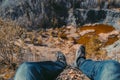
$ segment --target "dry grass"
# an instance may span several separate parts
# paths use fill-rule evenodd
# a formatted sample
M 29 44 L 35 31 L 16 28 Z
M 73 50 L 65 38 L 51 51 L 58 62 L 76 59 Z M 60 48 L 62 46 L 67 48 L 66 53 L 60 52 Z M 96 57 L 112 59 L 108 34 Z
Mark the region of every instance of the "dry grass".
M 0 20 L 0 61 L 5 64 L 12 65 L 10 64 L 16 63 L 16 60 L 13 59 L 19 59 L 21 54 L 21 52 L 20 54 L 21 48 L 17 46 L 15 46 L 13 42 L 17 39 L 21 38 L 21 40 L 24 36 L 25 37 L 26 30 L 25 29 L 18 26 L 13 22 L 9 21 L 10 22 L 6 22 L 1 19 Z

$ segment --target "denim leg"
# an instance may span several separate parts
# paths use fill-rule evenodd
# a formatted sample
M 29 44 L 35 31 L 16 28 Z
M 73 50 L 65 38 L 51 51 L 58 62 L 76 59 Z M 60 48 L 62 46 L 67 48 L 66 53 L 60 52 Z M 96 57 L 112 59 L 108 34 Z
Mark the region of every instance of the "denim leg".
M 26 62 L 21 65 L 18 69 L 15 76 L 14 80 L 54 80 L 60 73 L 61 72 L 62 72 L 65 67 L 65 65 L 64 65 L 60 62 L 45 61 L 43 62 Z
M 99 64 L 98 63 L 97 61 L 93 61 L 89 59 L 88 60 L 84 60 L 81 64 L 80 66 L 79 64 L 79 69 L 87 76 L 92 80 L 94 80 L 95 72 L 96 74 L 96 69 L 97 69 Z
M 104 61 L 103 66 L 101 69 L 101 71 L 99 71 L 99 73 L 96 78 L 95 80 L 120 80 L 120 63 L 119 63 L 116 61 L 110 60 L 106 60 L 108 61 Z
M 80 70 L 92 80 L 119 80 L 120 78 L 120 63 L 117 62 L 112 60 L 100 61 L 85 60 L 79 67 Z

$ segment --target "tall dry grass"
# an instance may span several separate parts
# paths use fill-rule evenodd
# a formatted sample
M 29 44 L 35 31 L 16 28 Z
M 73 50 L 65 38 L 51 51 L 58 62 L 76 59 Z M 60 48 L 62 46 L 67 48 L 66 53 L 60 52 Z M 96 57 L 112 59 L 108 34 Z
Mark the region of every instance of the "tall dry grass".
M 14 41 L 17 39 L 21 38 L 21 39 L 25 37 L 26 30 L 23 28 L 19 26 L 16 26 L 18 25 L 11 21 L 5 21 L 1 19 L 0 20 L 0 63 L 3 64 L 12 65 L 20 60 L 21 60 L 23 54 L 21 53 L 22 49 L 21 47 L 14 45 Z

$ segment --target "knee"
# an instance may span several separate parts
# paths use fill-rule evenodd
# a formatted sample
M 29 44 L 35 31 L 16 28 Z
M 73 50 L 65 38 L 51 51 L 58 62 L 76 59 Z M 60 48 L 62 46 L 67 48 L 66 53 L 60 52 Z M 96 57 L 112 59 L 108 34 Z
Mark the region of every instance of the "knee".
M 31 70 L 31 66 L 33 65 L 29 64 L 31 63 L 25 62 L 24 63 L 20 65 L 15 75 L 14 80 L 21 80 L 22 77 L 22 80 L 26 80 L 26 74 L 28 74 Z
M 119 69 L 120 65 L 117 61 L 110 60 L 106 62 L 104 66 L 105 69 L 110 70 L 111 70 L 111 71 L 115 69 Z
M 28 62 L 24 62 L 24 63 L 20 65 L 20 68 L 24 70 L 30 70 L 35 66 L 33 65 L 32 64 Z
M 117 77 L 119 76 L 120 70 L 120 64 L 116 61 L 110 60 L 108 60 L 104 62 L 103 66 L 100 71 L 100 74 L 98 75 L 100 79 L 98 80 L 117 80 L 118 78 Z M 111 75 L 112 75 L 112 76 L 111 77 Z

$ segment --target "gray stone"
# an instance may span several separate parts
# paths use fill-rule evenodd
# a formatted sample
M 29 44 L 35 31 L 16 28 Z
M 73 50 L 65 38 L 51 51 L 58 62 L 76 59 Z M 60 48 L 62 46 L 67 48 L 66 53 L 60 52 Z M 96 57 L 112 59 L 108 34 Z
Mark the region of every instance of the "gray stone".
M 108 46 L 104 48 L 107 52 L 107 56 L 113 59 L 114 60 L 120 61 L 120 40 L 117 41 L 111 45 Z

